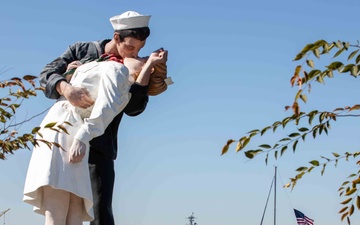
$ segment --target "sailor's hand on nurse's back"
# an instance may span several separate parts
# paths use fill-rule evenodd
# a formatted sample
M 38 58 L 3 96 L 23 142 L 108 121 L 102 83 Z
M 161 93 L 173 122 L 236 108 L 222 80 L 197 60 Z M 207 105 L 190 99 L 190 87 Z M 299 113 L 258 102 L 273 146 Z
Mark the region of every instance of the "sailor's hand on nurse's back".
M 83 108 L 87 108 L 94 104 L 95 101 L 91 98 L 89 91 L 85 88 L 79 87 L 75 87 L 68 83 L 63 81 L 60 84 L 61 93 L 73 106 Z
M 70 83 L 70 81 L 72 77 L 72 76 L 77 68 L 83 64 L 79 61 L 74 61 L 70 63 L 69 63 L 67 67 L 66 71 L 63 75 L 68 83 L 69 81 Z
M 67 71 L 74 69 L 75 69 L 81 65 L 83 64 L 79 61 L 74 61 L 70 63 L 69 63 L 67 67 L 67 68 L 66 72 Z

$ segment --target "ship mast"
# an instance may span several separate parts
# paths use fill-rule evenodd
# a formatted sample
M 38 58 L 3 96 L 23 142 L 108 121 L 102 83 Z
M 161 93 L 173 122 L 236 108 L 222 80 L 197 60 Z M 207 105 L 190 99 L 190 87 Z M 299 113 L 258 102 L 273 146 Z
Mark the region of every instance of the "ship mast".
M 4 216 L 4 225 L 5 225 L 5 213 L 9 211 L 10 209 L 11 208 L 8 209 L 4 211 L 0 212 L 0 217 L 3 216 Z
M 197 224 L 194 219 L 196 219 L 196 217 L 194 217 L 194 213 L 192 211 L 192 213 L 189 217 L 185 218 L 188 219 L 190 223 L 189 225 L 197 225 Z
M 262 217 L 260 224 L 261 225 L 263 224 L 263 222 L 265 214 L 269 200 L 270 195 L 271 195 L 272 188 L 274 185 L 274 220 L 273 224 L 276 225 L 276 200 L 277 196 L 276 195 L 277 189 L 276 191 L 277 181 L 277 168 L 275 165 L 275 173 L 273 178 L 271 184 L 269 192 L 265 206 Z
M 277 176 L 277 168 L 275 165 L 275 169 L 274 182 L 274 225 L 276 225 L 276 197 L 277 199 L 276 195 L 277 191 L 276 192 L 277 182 L 277 178 L 276 180 Z

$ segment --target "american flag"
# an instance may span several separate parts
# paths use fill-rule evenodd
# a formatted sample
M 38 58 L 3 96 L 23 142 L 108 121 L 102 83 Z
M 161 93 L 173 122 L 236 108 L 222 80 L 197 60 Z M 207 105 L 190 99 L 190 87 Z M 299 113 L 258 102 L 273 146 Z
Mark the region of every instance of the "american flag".
M 314 220 L 309 218 L 306 216 L 301 212 L 295 209 L 294 210 L 297 221 L 297 224 L 300 225 L 312 225 L 314 224 Z

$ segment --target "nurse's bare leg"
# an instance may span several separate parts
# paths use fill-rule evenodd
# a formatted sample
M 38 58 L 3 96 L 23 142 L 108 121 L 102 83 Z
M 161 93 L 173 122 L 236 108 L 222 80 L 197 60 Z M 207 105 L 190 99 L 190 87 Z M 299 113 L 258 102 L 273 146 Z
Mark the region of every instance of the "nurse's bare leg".
M 66 225 L 82 225 L 83 219 L 82 221 L 83 215 L 83 208 L 84 210 L 83 202 L 83 198 L 78 197 L 78 196 L 71 193 L 70 194 L 70 202 L 67 216 Z
M 45 225 L 66 225 L 66 219 L 69 207 L 70 195 L 70 193 L 66 191 L 58 189 L 54 189 L 50 186 L 44 186 L 44 190 L 43 203 L 46 211 L 45 212 Z

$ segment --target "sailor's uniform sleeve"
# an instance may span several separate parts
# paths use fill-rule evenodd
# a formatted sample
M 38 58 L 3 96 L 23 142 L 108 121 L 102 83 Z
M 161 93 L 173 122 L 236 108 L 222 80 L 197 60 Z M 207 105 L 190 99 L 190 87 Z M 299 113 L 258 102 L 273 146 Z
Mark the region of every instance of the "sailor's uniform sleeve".
M 101 76 L 99 84 L 98 95 L 96 99 L 91 113 L 89 117 L 84 119 L 84 123 L 77 132 L 74 138 L 84 142 L 88 142 L 95 137 L 102 135 L 107 127 L 117 114 L 118 115 L 125 107 L 130 99 L 131 95 L 129 91 L 131 85 L 128 79 L 128 69 L 120 63 L 114 62 L 105 62 L 100 69 L 100 76 Z

